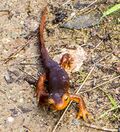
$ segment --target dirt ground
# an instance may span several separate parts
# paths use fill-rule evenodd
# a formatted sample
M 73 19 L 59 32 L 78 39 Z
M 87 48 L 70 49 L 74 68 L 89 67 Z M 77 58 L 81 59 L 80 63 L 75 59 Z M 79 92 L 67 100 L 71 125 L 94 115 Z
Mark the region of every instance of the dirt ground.
M 40 73 L 43 73 L 43 67 L 40 61 L 38 34 L 38 28 L 40 21 L 41 12 L 47 3 L 49 3 L 48 8 L 48 16 L 46 28 L 45 39 L 46 46 L 50 54 L 53 58 L 57 55 L 59 55 L 62 48 L 70 49 L 71 47 L 80 46 L 84 49 L 87 55 L 87 58 L 84 62 L 79 71 L 71 73 L 70 77 L 72 89 L 70 91 L 72 93 L 81 86 L 86 76 L 90 73 L 89 78 L 85 82 L 78 95 L 82 95 L 86 103 L 89 112 L 93 115 L 94 119 L 91 124 L 87 123 L 81 119 L 76 120 L 76 104 L 73 103 L 69 108 L 62 119 L 55 131 L 58 132 L 77 132 L 118 131 L 120 123 L 120 78 L 119 80 L 120 66 L 120 19 L 117 13 L 106 18 L 99 25 L 77 30 L 71 30 L 64 28 L 60 28 L 59 24 L 62 20 L 56 24 L 52 23 L 55 11 L 53 11 L 56 6 L 62 9 L 66 8 L 67 11 L 79 10 L 72 8 L 68 9 L 67 6 L 73 5 L 77 1 L 72 1 L 66 5 L 64 4 L 69 1 L 59 0 L 55 1 L 33 0 L 1 0 L 0 5 L 0 75 L 0 132 L 52 132 L 53 129 L 64 111 L 55 112 L 45 107 L 37 107 L 37 102 L 34 96 L 34 86 L 29 84 L 28 82 L 24 80 L 24 76 L 28 74 L 37 79 Z M 105 0 L 103 3 L 96 4 L 92 7 L 86 7 L 94 10 L 105 11 L 109 7 L 119 2 L 112 0 Z M 93 1 L 89 1 L 90 5 Z M 86 10 L 84 6 L 84 10 Z

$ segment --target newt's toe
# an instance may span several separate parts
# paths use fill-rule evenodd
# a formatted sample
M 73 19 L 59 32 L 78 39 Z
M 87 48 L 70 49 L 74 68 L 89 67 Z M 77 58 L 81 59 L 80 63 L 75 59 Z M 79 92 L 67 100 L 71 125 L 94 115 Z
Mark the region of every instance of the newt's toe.
M 86 122 L 93 120 L 92 116 L 91 115 L 87 110 L 82 110 L 84 111 L 79 111 L 77 115 L 77 119 L 82 118 L 84 118 L 82 119 Z

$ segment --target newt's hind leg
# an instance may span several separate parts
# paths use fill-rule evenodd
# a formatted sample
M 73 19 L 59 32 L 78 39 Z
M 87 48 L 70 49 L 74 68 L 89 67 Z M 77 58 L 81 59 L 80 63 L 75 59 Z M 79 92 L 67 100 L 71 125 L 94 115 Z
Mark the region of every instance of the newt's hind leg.
M 62 57 L 60 61 L 60 64 L 62 68 L 70 70 L 68 69 L 71 69 L 74 59 L 73 58 L 70 54 L 66 53 L 62 56 Z
M 35 95 L 36 96 L 38 101 L 39 101 L 39 105 L 41 103 L 46 103 L 46 102 L 48 98 L 48 94 L 45 88 L 45 86 L 46 74 L 42 74 L 44 75 L 40 75 L 39 79 L 38 79 L 36 88 Z
M 75 102 L 78 103 L 78 107 L 79 109 L 78 113 L 77 118 L 81 118 L 82 117 L 87 123 L 88 119 L 91 120 L 92 118 L 91 114 L 88 112 L 84 101 L 83 98 L 76 95 L 70 95 L 70 100 Z

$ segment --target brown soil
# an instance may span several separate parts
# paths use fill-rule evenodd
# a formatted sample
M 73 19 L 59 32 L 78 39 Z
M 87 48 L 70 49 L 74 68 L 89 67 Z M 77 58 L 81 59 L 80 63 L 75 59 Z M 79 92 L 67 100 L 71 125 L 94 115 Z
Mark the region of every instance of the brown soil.
M 25 74 L 29 74 L 37 79 L 39 74 L 43 72 L 43 68 L 40 62 L 39 54 L 38 41 L 38 37 L 37 33 L 40 20 L 41 11 L 42 11 L 47 2 L 43 0 L 33 0 L 35 1 L 27 0 L 2 0 L 0 3 L 0 68 L 0 129 L 1 132 L 51 132 L 55 126 L 61 116 L 63 111 L 57 112 L 52 111 L 45 107 L 37 107 L 36 99 L 34 96 L 34 87 L 22 79 Z M 81 46 L 85 50 L 87 54 L 87 58 L 82 66 L 79 71 L 75 72 L 70 75 L 71 81 L 71 92 L 73 92 L 80 87 L 85 78 L 88 74 L 95 64 L 95 67 L 86 83 L 82 88 L 79 93 L 83 96 L 87 106 L 90 112 L 93 116 L 95 121 L 92 122 L 92 125 L 85 124 L 82 119 L 75 119 L 76 113 L 76 104 L 72 104 L 64 116 L 55 132 L 82 132 L 113 131 L 117 131 L 120 124 L 120 114 L 119 110 L 120 106 L 120 78 L 113 79 L 119 75 L 120 71 L 120 49 L 120 26 L 118 23 L 118 15 L 117 13 L 104 19 L 99 25 L 92 27 L 79 30 L 72 30 L 61 28 L 57 24 L 53 25 L 51 20 L 54 19 L 54 12 L 51 11 L 56 7 L 65 8 L 65 6 L 61 6 L 66 2 L 61 0 L 57 1 L 53 0 L 51 4 L 54 8 L 51 10 L 49 5 L 49 7 L 45 38 L 46 45 L 50 54 L 52 58 L 60 53 L 60 49 L 64 48 L 68 48 L 76 46 Z M 116 3 L 114 0 L 109 0 L 104 3 L 98 5 L 97 8 L 102 11 L 106 10 L 106 8 Z M 108 81 L 107 83 L 93 90 L 92 88 L 105 82 Z M 10 55 L 16 52 L 11 59 Z M 99 130 L 95 127 L 98 127 L 102 130 Z M 104 115 L 105 111 L 108 114 Z M 66 10 L 69 11 L 67 8 L 66 6 Z M 77 1 L 74 1 L 72 4 Z M 110 130 L 106 130 L 106 128 Z M 20 51 L 18 50 L 23 49 Z

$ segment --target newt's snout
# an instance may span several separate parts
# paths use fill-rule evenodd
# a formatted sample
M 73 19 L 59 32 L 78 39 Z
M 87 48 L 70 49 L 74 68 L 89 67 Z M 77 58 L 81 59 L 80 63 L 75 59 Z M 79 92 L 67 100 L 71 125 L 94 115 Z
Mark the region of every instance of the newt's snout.
M 64 94 L 61 98 L 58 94 L 54 95 L 53 97 L 48 99 L 48 102 L 51 106 L 52 109 L 54 109 L 54 110 L 62 110 L 67 107 L 66 106 L 68 105 L 69 102 L 70 102 L 70 97 L 69 97 L 69 94 Z M 57 95 L 57 96 L 56 96 Z M 56 98 L 57 97 L 57 98 Z

